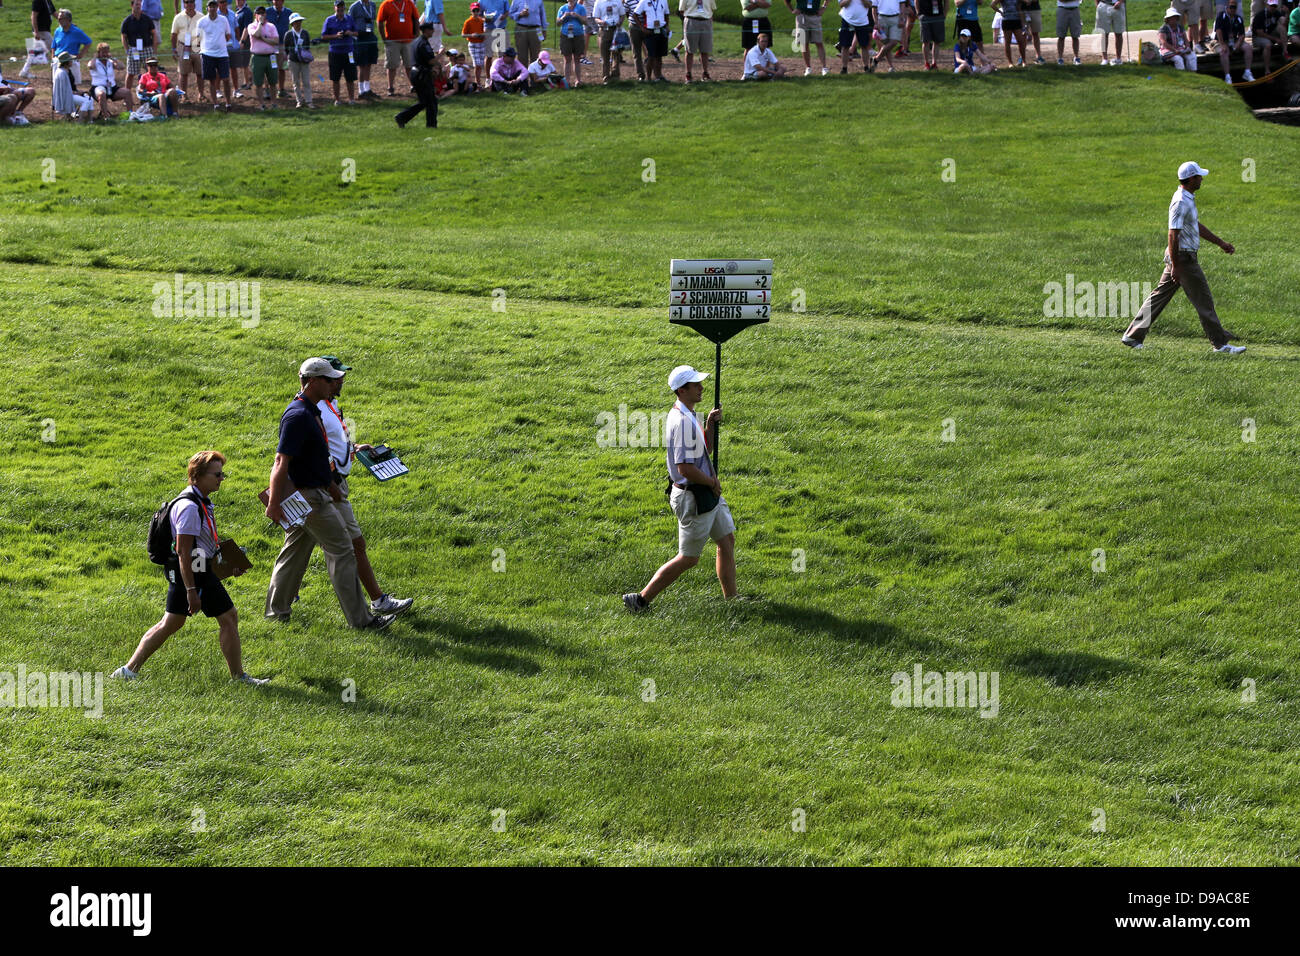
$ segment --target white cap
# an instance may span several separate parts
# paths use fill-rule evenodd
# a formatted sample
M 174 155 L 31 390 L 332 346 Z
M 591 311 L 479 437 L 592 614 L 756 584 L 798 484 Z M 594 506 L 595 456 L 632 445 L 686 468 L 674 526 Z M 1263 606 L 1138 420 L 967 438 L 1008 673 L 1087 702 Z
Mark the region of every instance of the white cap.
M 960 32 L 960 36 L 970 37 L 972 34 L 970 30 L 963 28 Z
M 699 372 L 689 365 L 682 365 L 673 369 L 669 377 L 669 390 L 675 392 L 683 386 L 689 383 L 699 382 L 708 377 L 708 373 Z
M 299 13 L 295 13 L 290 17 L 289 21 L 291 25 L 298 22 L 302 22 L 306 19 Z
M 1181 19 L 1181 15 L 1177 9 L 1171 5 L 1164 15 L 1163 19 L 1177 18 Z
M 331 379 L 342 378 L 345 373 L 335 369 L 327 359 L 315 357 L 304 361 L 300 367 L 299 378 L 308 378 L 323 377 Z
M 1184 181 L 1198 175 L 1206 175 L 1209 171 L 1201 167 L 1195 162 L 1188 161 L 1180 165 L 1177 176 L 1180 181 Z

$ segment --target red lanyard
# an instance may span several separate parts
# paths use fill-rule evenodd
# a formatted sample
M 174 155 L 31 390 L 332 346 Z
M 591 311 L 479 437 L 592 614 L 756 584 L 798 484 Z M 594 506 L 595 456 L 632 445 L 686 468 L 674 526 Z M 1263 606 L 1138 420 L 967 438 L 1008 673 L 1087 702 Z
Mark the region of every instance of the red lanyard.
M 327 407 L 335 416 L 339 422 L 344 434 L 346 440 L 350 440 L 350 435 L 345 421 L 342 419 L 339 411 L 330 401 L 326 400 Z

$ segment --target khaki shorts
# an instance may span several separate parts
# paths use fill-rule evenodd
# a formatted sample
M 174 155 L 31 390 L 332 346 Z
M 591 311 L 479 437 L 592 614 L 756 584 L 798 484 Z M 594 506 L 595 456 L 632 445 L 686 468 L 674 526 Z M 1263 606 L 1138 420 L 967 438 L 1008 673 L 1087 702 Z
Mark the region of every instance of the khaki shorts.
M 350 504 L 348 483 L 345 477 L 340 485 L 344 500 L 334 503 L 334 507 L 341 517 L 346 528 L 349 539 L 354 540 L 364 536 Z
M 796 27 L 804 32 L 805 44 L 824 44 L 822 21 L 822 16 L 797 12 L 796 17 Z
M 891 41 L 900 41 L 904 38 L 899 15 L 879 15 L 877 29 L 886 42 Z
M 1103 33 L 1123 33 L 1126 29 L 1126 16 L 1123 8 L 1119 8 L 1103 2 L 1097 5 L 1095 29 Z
M 414 41 L 406 42 L 386 39 L 385 44 L 386 68 L 391 69 L 396 69 L 400 63 L 407 74 L 413 64 L 412 53 Z
M 1171 0 L 1172 7 L 1182 16 L 1191 23 L 1195 23 L 1197 19 L 1197 15 L 1199 8 L 1200 0 Z
M 694 494 L 675 486 L 670 495 L 670 506 L 678 520 L 679 532 L 679 554 L 699 558 L 706 543 L 711 537 L 716 542 L 735 532 L 734 522 L 725 499 L 721 498 L 715 508 L 703 516 L 698 514 Z
M 1200 0 L 1199 7 L 1199 18 L 1207 21 L 1208 25 L 1212 27 L 1216 18 L 1216 5 L 1215 0 Z
M 704 53 L 709 54 L 713 53 L 713 24 L 711 19 L 688 17 L 685 20 L 685 37 L 688 51 L 694 54 Z

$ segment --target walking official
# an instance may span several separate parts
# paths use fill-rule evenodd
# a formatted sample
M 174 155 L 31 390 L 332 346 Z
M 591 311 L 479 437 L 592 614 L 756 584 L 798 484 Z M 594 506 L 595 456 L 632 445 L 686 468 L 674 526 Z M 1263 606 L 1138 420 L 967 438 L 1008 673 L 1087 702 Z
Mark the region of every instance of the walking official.
M 402 128 L 424 108 L 427 128 L 436 128 L 438 124 L 438 110 L 434 79 L 434 70 L 438 55 L 432 40 L 436 24 L 427 20 L 420 24 L 420 37 L 415 44 L 414 55 L 414 64 L 411 69 L 411 82 L 418 99 L 416 103 L 396 115 L 395 119 L 398 126 Z
M 129 662 L 112 673 L 111 678 L 130 680 L 137 678 L 146 661 L 192 616 L 202 611 L 206 616 L 217 619 L 220 647 L 233 680 L 259 686 L 268 680 L 251 677 L 243 669 L 236 609 L 226 589 L 210 567 L 220 546 L 211 495 L 217 491 L 225 477 L 225 456 L 211 449 L 191 456 L 187 468 L 189 486 L 156 515 L 150 530 L 149 552 L 151 560 L 161 564 L 168 583 L 163 618 L 145 633 Z M 244 573 L 235 569 L 232 576 Z
M 394 615 L 375 616 L 370 610 L 359 576 L 354 548 L 340 512 L 332 505 L 343 498 L 331 460 L 328 442 L 319 403 L 333 394 L 332 381 L 343 375 L 322 358 L 310 358 L 301 365 L 299 375 L 301 389 L 282 414 L 277 452 L 271 474 L 267 516 L 278 523 L 285 519 L 282 504 L 296 489 L 312 508 L 304 521 L 289 528 L 272 572 L 265 608 L 266 617 L 287 622 L 314 545 L 319 545 L 325 554 L 329 578 L 350 627 L 383 629 L 393 622 Z
M 1123 344 L 1135 349 L 1141 348 L 1152 324 L 1181 287 L 1197 311 L 1203 328 L 1215 352 L 1233 355 L 1245 352 L 1245 346 L 1231 346 L 1230 340 L 1237 337 L 1224 328 L 1216 312 L 1210 288 L 1197 258 L 1201 237 L 1215 244 L 1231 256 L 1236 248 L 1221 239 L 1200 223 L 1194 194 L 1200 187 L 1207 171 L 1194 162 L 1185 162 L 1178 169 L 1179 186 L 1170 203 L 1168 219 L 1168 244 L 1164 259 L 1165 268 L 1157 285 L 1144 302 L 1121 340 Z
M 685 571 L 697 564 L 707 540 L 712 538 L 717 544 L 716 571 L 725 599 L 736 597 L 734 522 L 709 456 L 709 450 L 716 439 L 716 427 L 721 417 L 721 409 L 711 410 L 702 429 L 693 411 L 703 394 L 702 382 L 708 375 L 685 365 L 674 368 L 669 377 L 669 387 L 678 397 L 667 417 L 664 432 L 671 508 L 678 521 L 678 555 L 660 567 L 642 591 L 622 595 L 625 606 L 634 613 L 646 610 L 655 597 L 670 585 Z
M 338 400 L 343 388 L 346 374 L 352 367 L 344 364 L 335 356 L 321 356 L 334 369 L 344 374 L 332 381 L 332 395 L 318 403 L 335 471 L 340 477 L 339 486 L 342 498 L 333 502 L 346 527 L 356 555 L 359 576 L 362 584 L 372 601 L 370 608 L 373 614 L 399 614 L 412 606 L 413 599 L 396 599 L 380 588 L 368 556 L 365 539 L 351 505 L 348 478 L 358 449 L 369 451 L 373 446 L 366 444 L 354 444 L 346 421 L 340 411 Z

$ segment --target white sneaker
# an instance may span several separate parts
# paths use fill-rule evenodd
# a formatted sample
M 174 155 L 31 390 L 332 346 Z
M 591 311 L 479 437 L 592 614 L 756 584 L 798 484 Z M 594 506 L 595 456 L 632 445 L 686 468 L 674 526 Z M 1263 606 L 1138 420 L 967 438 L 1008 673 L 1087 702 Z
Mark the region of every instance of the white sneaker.
M 806 67 L 803 74 L 806 77 L 811 75 L 812 71 L 811 67 Z
M 830 72 L 828 68 L 823 67 L 821 70 L 821 76 L 825 76 L 829 75 L 829 71 Z
M 139 674 L 130 670 L 126 665 L 122 665 L 110 674 L 110 679 L 133 680 L 138 678 Z
M 1212 350 L 1216 353 L 1234 355 L 1241 354 L 1246 350 L 1245 346 L 1235 346 L 1228 343 Z
M 1243 81 L 1248 82 L 1254 82 L 1255 78 L 1251 70 L 1247 69 L 1243 74 Z
M 1106 58 L 1104 56 L 1101 60 L 1101 65 L 1106 66 L 1110 65 L 1110 61 Z
M 231 680 L 235 682 L 243 683 L 255 686 L 261 686 L 269 683 L 270 678 L 257 678 L 245 673 Z
M 413 599 L 396 599 L 387 594 L 383 594 L 379 600 L 371 603 L 370 608 L 371 612 L 377 616 L 392 614 L 393 615 L 399 614 L 410 608 L 413 603 Z
M 1073 66 L 1081 66 L 1081 59 L 1077 56 L 1073 58 Z
M 1232 74 L 1226 74 L 1224 79 L 1226 84 L 1231 85 L 1233 81 L 1231 75 Z
M 16 113 L 11 119 L 12 125 L 19 126 L 26 126 L 30 125 L 29 119 L 22 113 Z

